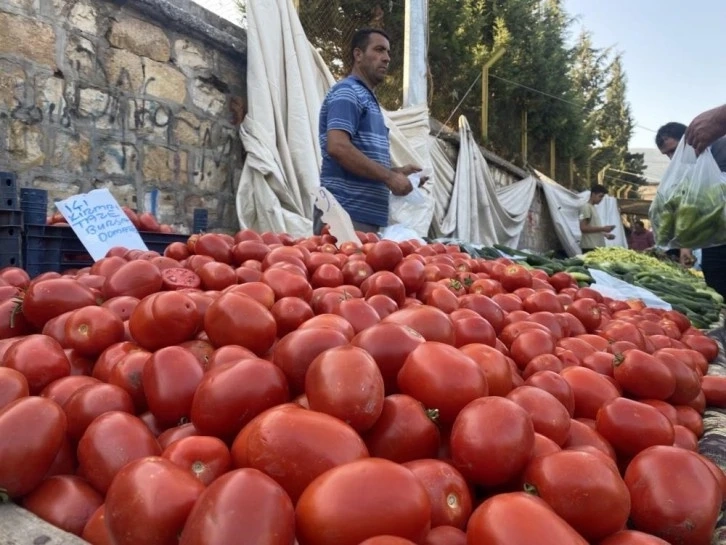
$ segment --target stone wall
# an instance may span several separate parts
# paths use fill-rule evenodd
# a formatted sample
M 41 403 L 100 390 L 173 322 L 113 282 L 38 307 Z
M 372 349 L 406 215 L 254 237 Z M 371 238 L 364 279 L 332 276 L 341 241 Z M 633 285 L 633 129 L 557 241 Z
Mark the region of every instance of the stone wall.
M 237 228 L 234 197 L 243 159 L 241 144 L 230 114 L 229 102 L 243 102 L 246 86 L 246 48 L 243 31 L 184 0 L 0 0 L 0 171 L 17 172 L 20 186 L 48 189 L 51 200 L 107 186 L 120 203 L 141 211 L 154 210 L 160 220 L 183 231 L 191 226 L 194 207 L 208 208 L 210 228 Z

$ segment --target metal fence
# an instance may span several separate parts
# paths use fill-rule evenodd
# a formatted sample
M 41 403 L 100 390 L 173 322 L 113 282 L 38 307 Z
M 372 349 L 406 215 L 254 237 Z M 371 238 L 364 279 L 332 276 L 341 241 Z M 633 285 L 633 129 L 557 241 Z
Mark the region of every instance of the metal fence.
M 320 53 L 337 80 L 343 77 L 350 71 L 349 54 L 350 42 L 355 31 L 364 27 L 382 28 L 390 37 L 391 47 L 391 59 L 388 79 L 377 87 L 376 94 L 384 107 L 391 110 L 400 109 L 402 102 L 403 47 L 404 33 L 404 0 L 387 0 L 378 2 L 369 0 L 297 0 L 298 13 L 303 27 L 309 40 Z

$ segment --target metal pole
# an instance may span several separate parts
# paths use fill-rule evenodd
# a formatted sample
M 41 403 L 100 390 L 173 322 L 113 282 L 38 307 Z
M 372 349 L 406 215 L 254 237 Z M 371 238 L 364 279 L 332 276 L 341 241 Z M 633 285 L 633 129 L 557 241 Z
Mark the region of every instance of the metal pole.
M 506 50 L 503 46 L 494 51 L 492 55 L 483 66 L 482 71 L 482 142 L 486 142 L 488 138 L 488 123 L 489 89 L 489 68 L 494 64 L 502 57 Z
M 522 109 L 521 134 L 521 141 L 522 157 L 523 165 L 527 165 L 528 147 L 528 113 L 526 109 Z
M 556 146 L 555 139 L 551 137 L 550 144 L 550 178 L 555 179 L 556 175 L 556 163 L 555 165 L 556 157 Z
M 404 59 L 403 76 L 403 106 L 408 107 L 427 103 L 427 46 L 428 24 L 428 0 L 405 0 L 405 9 Z

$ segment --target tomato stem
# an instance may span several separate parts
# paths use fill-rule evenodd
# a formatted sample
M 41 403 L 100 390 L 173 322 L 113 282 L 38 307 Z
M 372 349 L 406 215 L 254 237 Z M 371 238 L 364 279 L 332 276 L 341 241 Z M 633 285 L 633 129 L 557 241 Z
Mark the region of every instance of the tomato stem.
M 15 319 L 17 314 L 22 312 L 22 304 L 23 300 L 20 298 L 16 298 L 14 301 L 15 304 L 12 311 L 10 315 L 10 319 L 9 323 L 11 329 L 15 327 Z
M 440 423 L 439 422 L 440 412 L 438 409 L 426 409 L 425 411 L 427 416 L 430 420 L 436 424 Z
M 0 504 L 3 504 L 10 503 L 10 497 L 6 489 L 2 488 L 0 488 Z
M 537 489 L 535 486 L 529 483 L 525 483 L 523 488 L 525 493 L 535 496 L 539 496 Z

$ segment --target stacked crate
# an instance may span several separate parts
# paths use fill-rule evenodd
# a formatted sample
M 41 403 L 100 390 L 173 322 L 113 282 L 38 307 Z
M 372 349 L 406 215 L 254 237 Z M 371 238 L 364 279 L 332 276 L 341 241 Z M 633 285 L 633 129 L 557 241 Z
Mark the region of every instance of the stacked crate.
M 0 268 L 22 265 L 22 237 L 23 215 L 20 205 L 16 175 L 9 172 L 0 172 Z

